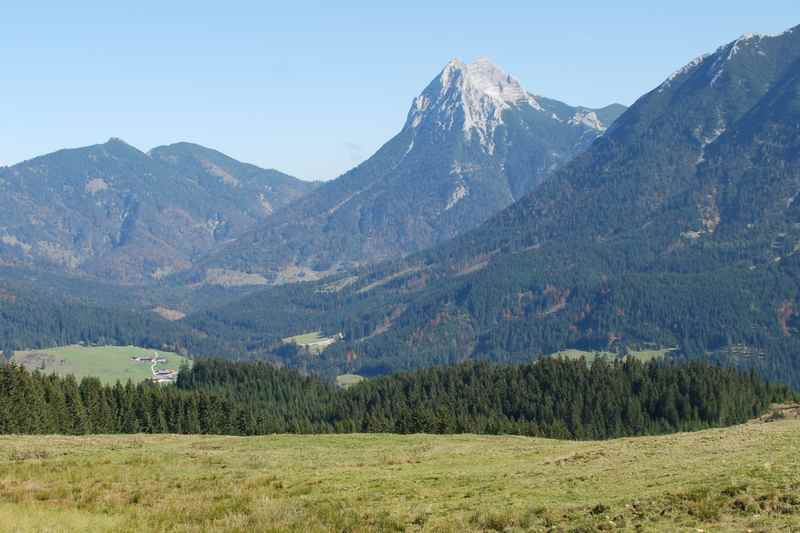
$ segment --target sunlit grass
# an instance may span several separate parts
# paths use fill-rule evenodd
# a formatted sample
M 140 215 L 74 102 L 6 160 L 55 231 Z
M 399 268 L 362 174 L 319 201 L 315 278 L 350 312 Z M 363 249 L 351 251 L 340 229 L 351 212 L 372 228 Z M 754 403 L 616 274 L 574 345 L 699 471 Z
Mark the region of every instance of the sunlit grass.
M 366 379 L 360 375 L 352 374 L 341 374 L 336 377 L 336 383 L 339 387 L 346 388 L 360 383 Z
M 520 530 L 545 531 L 553 527 L 616 528 L 667 531 L 700 529 L 771 531 L 784 526 L 800 527 L 800 463 L 800 420 L 787 419 L 694 433 L 596 442 L 574 442 L 501 436 L 345 435 L 252 437 L 176 436 L 0 437 L 0 529 L 22 531 L 164 531 L 443 531 Z
M 588 363 L 598 359 L 603 359 L 612 360 L 620 357 L 618 354 L 606 351 L 587 351 L 575 349 L 566 349 L 549 355 L 552 357 L 561 357 L 567 359 L 586 359 Z M 638 350 L 628 350 L 627 355 L 644 362 L 656 359 L 662 358 L 676 349 L 673 347 L 671 348 L 648 349 Z
M 125 382 L 129 379 L 135 382 L 143 381 L 151 376 L 150 364 L 131 361 L 131 357 L 150 357 L 156 354 L 160 357 L 166 358 L 168 362 L 157 365 L 162 369 L 172 368 L 177 370 L 183 364 L 189 364 L 191 361 L 175 353 L 132 346 L 89 346 L 72 345 L 45 349 L 15 352 L 14 360 L 32 370 L 39 370 L 46 373 L 55 373 L 62 376 L 71 374 L 80 379 L 84 377 L 96 377 L 105 383 Z
M 314 343 L 326 340 L 328 338 L 323 336 L 319 330 L 314 332 L 310 332 L 290 337 L 284 338 L 283 341 L 285 343 L 292 343 L 300 345 L 305 345 Z

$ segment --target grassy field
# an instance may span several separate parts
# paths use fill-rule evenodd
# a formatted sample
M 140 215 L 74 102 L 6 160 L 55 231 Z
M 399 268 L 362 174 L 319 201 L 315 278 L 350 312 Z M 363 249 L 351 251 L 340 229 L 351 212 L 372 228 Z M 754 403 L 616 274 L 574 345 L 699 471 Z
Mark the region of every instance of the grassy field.
M 670 352 L 676 350 L 676 346 L 671 348 L 665 348 L 649 350 L 629 350 L 629 354 L 634 357 L 642 361 L 646 362 L 655 359 L 663 358 L 665 356 Z
M 688 434 L 594 442 L 573 442 L 498 436 L 371 435 L 239 437 L 190 436 L 0 437 L 0 529 L 7 531 L 416 531 L 594 531 L 618 529 L 633 531 L 798 531 L 800 527 L 800 419 L 785 419 Z
M 586 351 L 574 349 L 566 349 L 549 355 L 552 357 L 559 357 L 567 359 L 576 359 L 585 358 L 587 362 L 591 362 L 599 358 L 607 358 L 611 359 L 617 357 L 617 354 L 611 352 L 599 351 Z
M 152 356 L 156 351 L 160 357 L 166 358 L 168 362 L 157 365 L 161 369 L 173 368 L 178 369 L 184 363 L 189 364 L 189 360 L 175 353 L 154 350 L 131 346 L 122 347 L 112 346 L 92 347 L 75 345 L 47 349 L 15 352 L 13 360 L 31 369 L 56 373 L 60 375 L 72 374 L 79 378 L 90 376 L 97 377 L 106 383 L 125 382 L 129 379 L 135 382 L 143 381 L 151 376 L 150 364 L 131 361 L 132 356 Z
M 551 357 L 561 357 L 569 359 L 577 359 L 584 358 L 589 362 L 599 358 L 613 359 L 619 357 L 615 353 L 604 351 L 586 351 L 574 349 L 567 349 L 551 354 Z M 654 359 L 661 358 L 676 348 L 660 348 L 662 349 L 642 350 L 629 350 L 628 353 L 630 356 L 645 362 Z
M 310 332 L 295 336 L 289 337 L 282 339 L 284 343 L 293 343 L 299 345 L 306 345 L 321 342 L 330 338 L 322 336 L 321 331 L 316 331 L 314 332 Z
M 361 382 L 366 379 L 362 376 L 354 374 L 341 374 L 336 377 L 336 383 L 338 387 L 344 388 L 348 388 Z
M 292 343 L 305 348 L 314 354 L 322 352 L 326 348 L 337 341 L 340 337 L 324 337 L 320 331 L 314 331 L 295 336 L 288 337 L 281 340 L 285 343 Z

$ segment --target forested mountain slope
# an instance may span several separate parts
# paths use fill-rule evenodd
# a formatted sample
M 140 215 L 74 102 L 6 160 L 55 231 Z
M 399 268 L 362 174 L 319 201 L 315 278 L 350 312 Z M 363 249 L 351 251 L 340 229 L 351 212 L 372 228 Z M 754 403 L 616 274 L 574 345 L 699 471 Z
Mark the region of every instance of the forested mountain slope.
M 675 356 L 702 357 L 758 368 L 772 378 L 800 384 L 798 298 L 800 290 L 800 226 L 795 199 L 800 187 L 800 112 L 797 81 L 800 74 L 800 31 L 794 29 L 777 36 L 746 35 L 687 65 L 637 102 L 591 148 L 529 194 L 479 228 L 427 252 L 320 284 L 258 293 L 233 306 L 190 317 L 189 322 L 221 339 L 227 327 L 245 340 L 237 346 L 245 352 L 269 354 L 299 366 L 371 373 L 479 358 L 507 361 L 525 360 L 567 348 L 624 352 L 635 348 L 675 348 Z M 278 349 L 280 336 L 302 328 L 344 333 L 346 339 L 317 356 Z
M 53 271 L 128 283 L 140 283 L 155 280 L 190 266 L 197 257 L 238 236 L 257 222 L 269 217 L 273 211 L 295 200 L 316 186 L 273 170 L 267 170 L 239 162 L 220 153 L 197 145 L 182 143 L 157 148 L 146 154 L 116 138 L 104 144 L 60 151 L 0 169 L 0 260 L 1 264 L 49 269 Z
M 33 273 L 26 269 L 0 268 L 0 350 L 7 358 L 14 350 L 27 350 L 77 344 L 126 346 L 133 345 L 167 351 L 178 351 L 184 354 L 210 354 L 222 356 L 236 355 L 216 339 L 194 331 L 185 323 L 177 321 L 161 308 L 153 307 L 152 299 L 168 297 L 178 300 L 183 294 L 166 295 L 160 291 L 151 291 L 147 288 L 134 288 L 40 272 Z M 210 300 L 225 301 L 232 297 L 231 291 L 206 291 L 194 295 L 197 306 Z

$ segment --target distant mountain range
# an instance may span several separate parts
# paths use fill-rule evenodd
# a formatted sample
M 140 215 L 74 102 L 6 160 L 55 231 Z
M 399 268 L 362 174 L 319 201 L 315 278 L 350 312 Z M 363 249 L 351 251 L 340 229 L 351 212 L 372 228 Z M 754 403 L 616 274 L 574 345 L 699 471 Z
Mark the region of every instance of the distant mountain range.
M 339 178 L 321 186 L 238 161 L 213 150 L 186 142 L 160 147 L 144 153 L 116 138 L 101 145 L 59 151 L 0 170 L 0 265 L 37 268 L 126 284 L 146 284 L 169 278 L 173 285 L 244 286 L 285 283 L 317 278 L 418 251 L 472 229 L 540 184 L 548 175 L 586 149 L 626 108 L 615 104 L 602 109 L 575 107 L 528 93 L 512 78 L 483 58 L 469 65 L 453 59 L 414 101 L 404 128 L 370 159 Z
M 477 358 L 516 362 L 568 349 L 619 353 L 667 351 L 674 357 L 700 357 L 758 369 L 771 378 L 800 385 L 800 220 L 800 32 L 797 27 L 778 36 L 746 35 L 688 64 L 636 102 L 590 148 L 483 225 L 431 250 L 294 290 L 270 289 L 226 307 L 186 319 L 213 337 L 232 340 L 231 349 L 266 353 L 297 366 L 370 374 Z M 346 339 L 317 356 L 278 349 L 281 342 L 262 336 L 269 323 L 279 337 L 312 328 L 331 334 L 343 331 Z M 474 142 L 488 153 L 490 138 L 474 132 Z
M 0 264 L 43 268 L 126 283 L 141 283 L 158 279 L 191 266 L 194 260 L 218 246 L 239 236 L 258 222 L 315 188 L 316 184 L 299 180 L 280 172 L 242 163 L 213 150 L 188 143 L 159 147 L 144 153 L 118 139 L 111 139 L 105 144 L 55 152 L 0 170 Z
M 525 361 L 565 350 L 703 359 L 756 369 L 769 378 L 800 386 L 800 162 L 800 28 L 775 36 L 749 34 L 687 64 L 617 117 L 618 107 L 591 111 L 531 95 L 487 61 L 451 62 L 414 102 L 403 130 L 361 166 L 318 188 L 304 184 L 306 194 L 268 215 L 257 194 L 251 217 L 195 249 L 166 286 L 174 303 L 184 302 L 181 291 L 199 284 L 211 300 L 222 285 L 280 284 L 171 322 L 156 321 L 160 332 L 148 340 L 199 355 L 264 358 L 315 372 L 371 375 L 466 360 Z M 28 161 L 24 180 L 19 168 L 15 187 L 40 192 L 33 211 L 30 198 L 8 203 L 6 218 L 23 209 L 50 215 L 48 200 L 60 214 L 65 190 L 91 198 L 110 189 L 110 174 L 57 172 L 77 176 L 71 189 L 49 184 L 50 174 Z M 82 154 L 82 162 L 99 156 L 116 170 L 128 150 L 177 176 L 174 164 L 209 176 L 208 164 L 188 165 L 180 157 L 145 155 L 117 141 Z M 5 253 L 33 254 L 35 238 L 22 231 L 72 233 L 55 224 L 19 225 L 3 237 Z M 118 248 L 149 249 L 149 225 L 110 239 Z M 311 333 L 334 344 L 321 351 L 285 342 L 284 338 Z M 27 324 L 21 321 L 3 341 L 13 345 L 13 336 L 35 337 Z M 2 305 L 9 317 L 18 315 L 12 285 Z M 145 163 L 112 175 L 147 176 Z M 146 334 L 149 322 L 137 315 L 125 318 Z M 71 327 L 70 339 L 100 334 L 84 334 L 81 322 Z M 231 187 L 231 180 L 213 171 L 218 187 Z M 11 169 L 1 171 L 3 189 L 9 188 Z M 166 189 L 162 197 L 183 197 L 183 190 Z M 148 305 L 158 304 L 153 290 L 147 293 Z M 47 297 L 36 291 L 26 301 Z M 224 169 L 243 184 L 246 178 Z M 82 209 L 94 214 L 91 201 Z M 305 279 L 311 283 L 282 284 Z
M 450 62 L 413 102 L 403 129 L 365 162 L 280 211 L 194 267 L 188 281 L 211 283 L 220 282 L 219 272 L 226 272 L 225 282 L 274 284 L 317 278 L 351 268 L 409 254 L 444 241 L 472 229 L 538 186 L 554 171 L 586 149 L 626 108 L 617 104 L 600 109 L 576 107 L 528 93 L 517 81 L 484 58 L 467 65 L 456 59 Z

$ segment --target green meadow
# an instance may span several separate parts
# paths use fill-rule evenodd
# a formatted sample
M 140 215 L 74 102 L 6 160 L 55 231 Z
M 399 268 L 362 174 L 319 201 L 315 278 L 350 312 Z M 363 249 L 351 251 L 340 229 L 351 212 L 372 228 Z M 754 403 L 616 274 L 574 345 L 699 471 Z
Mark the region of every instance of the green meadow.
M 583 358 L 590 362 L 596 359 L 614 359 L 620 357 L 618 354 L 606 351 L 586 351 L 575 349 L 566 349 L 549 355 L 552 357 L 560 357 L 568 359 L 578 359 Z M 644 349 L 640 350 L 628 350 L 627 355 L 645 362 L 656 359 L 662 358 L 676 348 L 671 348 Z
M 780 414 L 772 422 L 756 421 L 741 426 L 674 435 L 593 442 L 562 441 L 509 436 L 345 435 L 242 437 L 196 436 L 0 436 L 0 529 L 7 531 L 226 531 L 235 532 L 268 531 L 604 531 L 797 531 L 800 526 L 800 420 Z
M 365 379 L 364 377 L 359 375 L 353 374 L 342 374 L 337 376 L 335 381 L 337 385 L 342 388 L 348 388 L 364 381 Z
M 310 332 L 290 337 L 284 338 L 283 341 L 285 343 L 293 343 L 299 345 L 307 345 L 326 340 L 327 338 L 323 336 L 319 330 L 314 332 Z
M 80 379 L 84 377 L 96 377 L 105 383 L 125 382 L 130 379 L 134 382 L 141 382 L 151 376 L 150 364 L 132 361 L 130 357 L 150 357 L 155 354 L 168 360 L 158 365 L 158 369 L 178 369 L 184 364 L 190 364 L 190 360 L 175 353 L 132 346 L 88 346 L 72 345 L 61 347 L 15 352 L 12 360 L 32 370 L 37 370 L 48 373 L 54 373 L 64 376 L 71 374 Z

